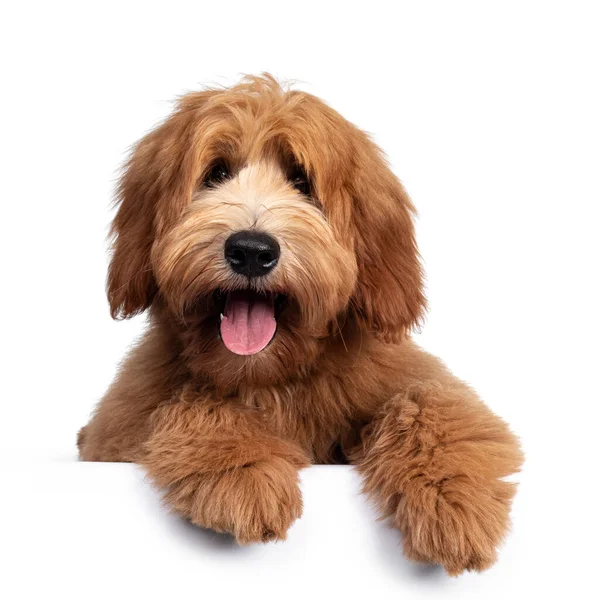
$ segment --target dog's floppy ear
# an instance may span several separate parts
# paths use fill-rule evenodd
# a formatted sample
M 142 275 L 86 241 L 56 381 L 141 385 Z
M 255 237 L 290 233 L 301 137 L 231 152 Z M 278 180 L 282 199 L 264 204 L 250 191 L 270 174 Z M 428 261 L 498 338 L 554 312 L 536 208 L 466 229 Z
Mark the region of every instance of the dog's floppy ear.
M 195 158 L 194 137 L 194 119 L 189 116 L 203 104 L 206 93 L 196 93 L 181 99 L 175 112 L 161 125 L 147 135 L 134 147 L 119 183 L 117 201 L 118 209 L 111 227 L 112 245 L 112 255 L 107 278 L 107 294 L 113 318 L 127 318 L 142 312 L 150 306 L 158 290 L 151 265 L 151 253 L 155 236 L 161 232 L 190 198 L 195 179 L 193 167 Z
M 413 222 L 414 208 L 402 185 L 390 170 L 379 148 L 361 131 L 357 140 L 353 175 L 350 179 L 350 193 L 353 199 L 356 238 L 355 244 L 358 267 L 358 282 L 354 299 L 359 315 L 369 328 L 384 339 L 390 341 L 398 339 L 419 323 L 426 306 L 423 290 L 423 275 L 416 243 Z
M 142 312 L 150 306 L 157 292 L 157 286 L 152 268 L 151 255 L 154 239 L 165 231 L 190 201 L 197 178 L 196 165 L 210 158 L 210 149 L 203 155 L 206 150 L 199 141 L 212 130 L 214 123 L 205 117 L 210 114 L 210 100 L 219 95 L 219 90 L 208 89 L 200 92 L 189 93 L 178 100 L 175 111 L 160 125 L 144 137 L 134 148 L 125 166 L 118 190 L 117 203 L 118 209 L 111 228 L 112 244 L 112 256 L 107 279 L 107 294 L 113 318 L 127 318 Z
M 154 181 L 154 165 L 157 151 L 156 131 L 141 140 L 134 148 L 125 166 L 118 188 L 117 204 L 118 209 L 111 226 L 112 252 L 107 279 L 107 296 L 109 301 L 111 316 L 115 318 L 128 318 L 142 312 L 150 305 L 156 291 L 156 287 L 150 261 L 150 256 L 154 235 L 155 202 Z

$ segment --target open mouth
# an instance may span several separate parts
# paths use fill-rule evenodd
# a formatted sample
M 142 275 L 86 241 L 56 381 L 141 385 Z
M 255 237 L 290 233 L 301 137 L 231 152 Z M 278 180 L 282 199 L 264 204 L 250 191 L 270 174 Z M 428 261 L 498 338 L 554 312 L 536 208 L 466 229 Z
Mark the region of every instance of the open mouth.
M 220 333 L 222 341 L 228 350 L 236 354 L 246 356 L 255 354 L 267 347 L 274 337 L 277 329 L 277 318 L 285 301 L 285 296 L 273 292 L 260 293 L 249 289 L 232 291 L 226 293 L 223 310 L 220 316 Z

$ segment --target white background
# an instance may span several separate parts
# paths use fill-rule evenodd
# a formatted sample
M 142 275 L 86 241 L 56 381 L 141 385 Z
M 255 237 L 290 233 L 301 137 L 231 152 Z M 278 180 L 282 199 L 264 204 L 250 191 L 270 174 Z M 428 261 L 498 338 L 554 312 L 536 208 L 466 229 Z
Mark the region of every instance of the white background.
M 590 598 L 598 555 L 598 401 L 600 136 L 600 21 L 594 2 L 413 2 L 213 2 L 4 2 L 0 17 L 1 296 L 0 465 L 0 594 L 3 598 L 58 597 L 286 597 L 306 594 L 369 595 L 373 597 L 515 598 L 554 592 Z M 233 83 L 239 74 L 267 71 L 321 97 L 366 131 L 383 147 L 419 209 L 418 238 L 428 275 L 429 317 L 417 340 L 473 385 L 522 438 L 527 458 L 513 512 L 514 527 L 492 571 L 449 579 L 441 570 L 415 567 L 402 557 L 398 535 L 379 523 L 358 494 L 359 482 L 347 467 L 312 467 L 302 476 L 306 510 L 285 544 L 239 549 L 224 538 L 190 528 L 160 510 L 158 497 L 132 465 L 99 465 L 76 463 L 75 435 L 106 388 L 123 353 L 144 328 L 144 319 L 112 323 L 104 296 L 105 244 L 113 186 L 128 146 L 168 113 L 174 96 L 207 83 Z

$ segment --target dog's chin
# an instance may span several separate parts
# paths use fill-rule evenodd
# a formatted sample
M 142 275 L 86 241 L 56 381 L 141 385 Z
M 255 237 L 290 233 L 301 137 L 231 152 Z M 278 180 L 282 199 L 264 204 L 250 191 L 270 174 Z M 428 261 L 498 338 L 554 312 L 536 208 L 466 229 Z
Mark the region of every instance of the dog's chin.
M 215 294 L 217 301 L 220 339 L 227 350 L 234 354 L 241 356 L 250 356 L 258 354 L 270 345 L 275 338 L 280 318 L 288 302 L 287 296 L 278 292 L 266 291 L 258 291 L 248 288 L 228 291 L 218 290 Z
M 291 377 L 306 374 L 321 352 L 323 335 L 303 319 L 302 307 L 292 291 L 284 289 L 259 290 L 248 288 L 233 288 L 226 284 L 194 298 L 189 305 L 188 310 L 174 321 L 181 344 L 182 355 L 191 373 L 209 381 L 219 389 L 220 393 L 231 393 L 241 385 L 265 386 L 277 384 Z

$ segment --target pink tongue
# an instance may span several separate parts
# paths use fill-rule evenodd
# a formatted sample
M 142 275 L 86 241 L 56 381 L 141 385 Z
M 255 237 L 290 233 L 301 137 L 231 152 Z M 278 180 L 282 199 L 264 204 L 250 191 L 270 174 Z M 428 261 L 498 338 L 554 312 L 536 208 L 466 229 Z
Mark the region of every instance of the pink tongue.
M 251 291 L 242 290 L 229 293 L 227 299 L 223 317 L 220 326 L 221 337 L 225 346 L 232 352 L 239 355 L 251 355 L 257 353 L 265 348 L 274 336 L 276 328 L 276 321 L 274 315 L 274 295 L 263 296 Z

